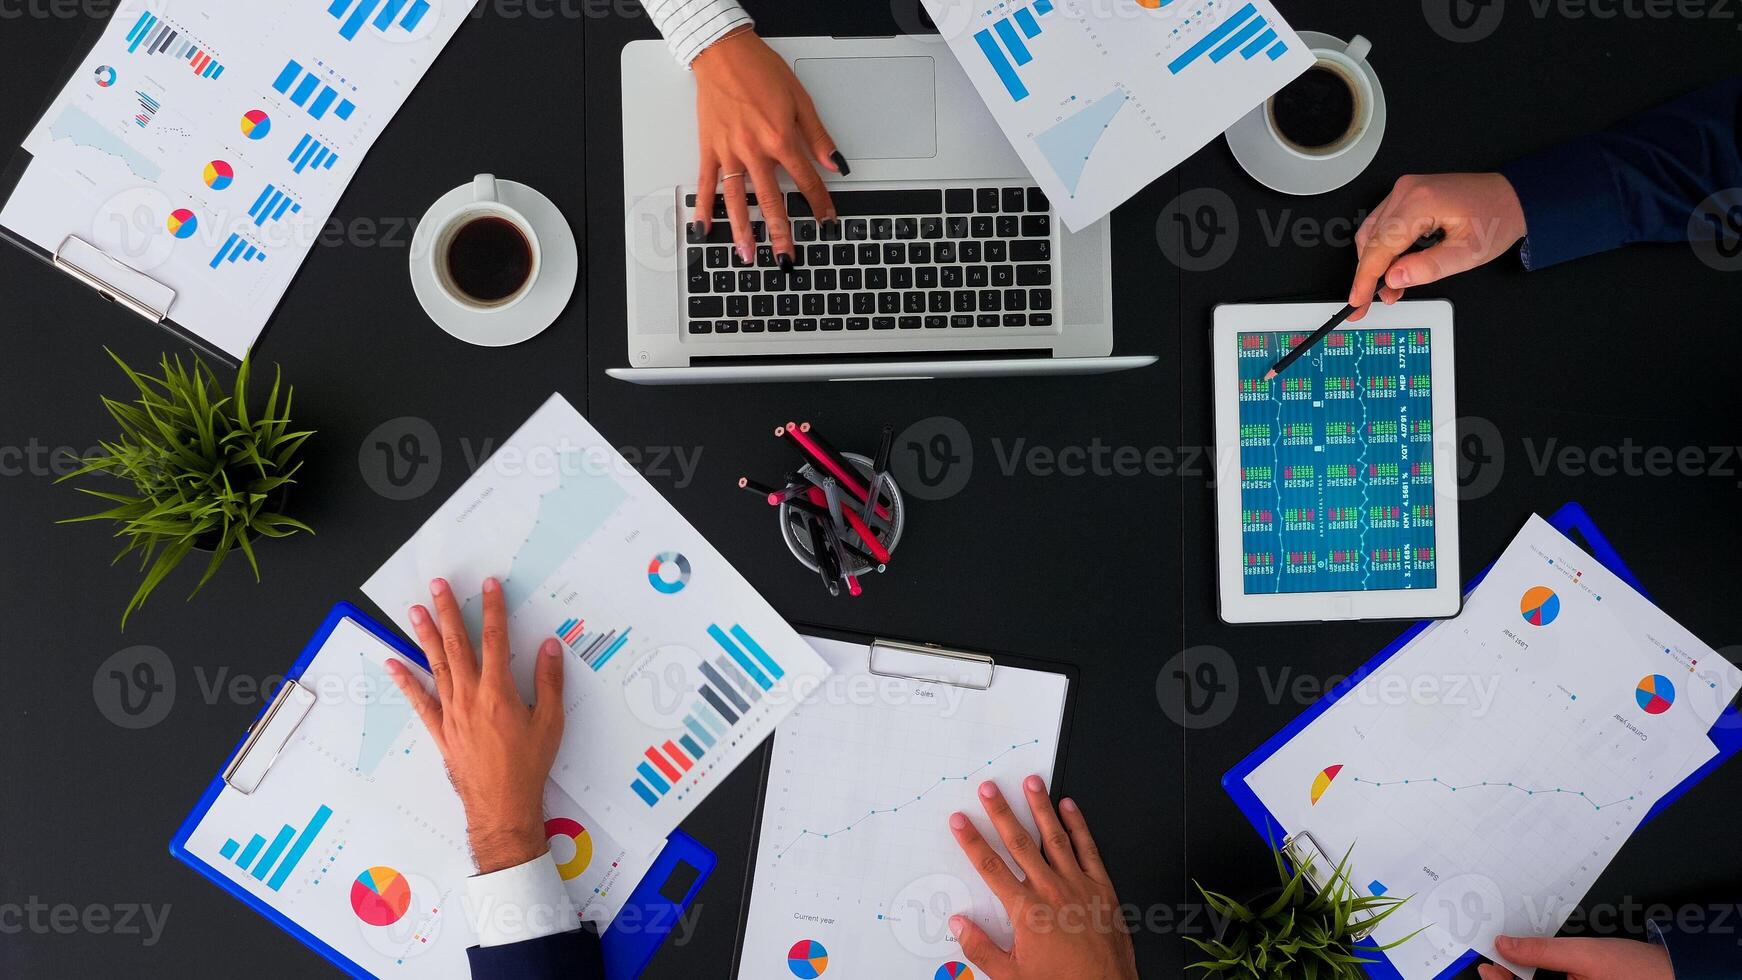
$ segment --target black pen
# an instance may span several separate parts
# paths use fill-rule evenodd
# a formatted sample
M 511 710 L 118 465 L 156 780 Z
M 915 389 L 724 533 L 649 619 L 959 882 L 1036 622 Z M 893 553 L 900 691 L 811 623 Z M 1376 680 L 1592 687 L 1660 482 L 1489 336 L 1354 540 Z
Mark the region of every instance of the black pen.
M 868 496 L 861 515 L 867 526 L 872 525 L 875 507 L 882 494 L 882 487 L 888 467 L 894 438 L 893 427 L 886 424 L 883 429 L 881 442 L 873 464 Z
M 1347 321 L 1359 308 L 1353 305 L 1346 305 L 1328 321 L 1303 340 L 1274 364 L 1264 377 L 1266 381 L 1273 379 L 1340 325 Z M 1402 254 L 1408 255 L 1439 245 L 1445 238 L 1444 229 L 1436 229 L 1421 238 Z

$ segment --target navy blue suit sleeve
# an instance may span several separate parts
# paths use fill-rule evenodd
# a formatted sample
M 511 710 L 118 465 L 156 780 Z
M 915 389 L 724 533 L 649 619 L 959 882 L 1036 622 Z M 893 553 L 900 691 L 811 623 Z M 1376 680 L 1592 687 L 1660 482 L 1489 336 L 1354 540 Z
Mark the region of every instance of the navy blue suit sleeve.
M 1633 243 L 1687 241 L 1695 209 L 1712 194 L 1742 187 L 1742 77 L 1737 77 L 1648 111 L 1608 131 L 1588 135 L 1502 167 L 1523 205 L 1528 231 L 1522 253 L 1527 268 L 1540 268 Z
M 472 980 L 603 980 L 604 974 L 600 939 L 591 929 L 583 928 L 504 946 L 468 948 Z
M 1695 933 L 1678 931 L 1672 922 L 1655 920 L 1650 923 L 1650 937 L 1665 948 L 1669 954 L 1675 980 L 1731 980 L 1742 975 L 1742 949 L 1733 930 L 1706 930 Z

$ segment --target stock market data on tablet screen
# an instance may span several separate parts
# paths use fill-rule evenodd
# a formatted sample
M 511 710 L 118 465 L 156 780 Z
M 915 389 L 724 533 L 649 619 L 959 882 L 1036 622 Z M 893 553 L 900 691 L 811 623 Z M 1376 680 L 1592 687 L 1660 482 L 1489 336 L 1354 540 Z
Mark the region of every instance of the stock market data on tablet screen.
M 1433 440 L 1432 332 L 1425 329 L 1339 329 L 1273 380 L 1263 376 L 1307 331 L 1238 332 L 1239 433 L 1243 583 L 1246 594 L 1376 591 L 1432 589 L 1436 584 Z

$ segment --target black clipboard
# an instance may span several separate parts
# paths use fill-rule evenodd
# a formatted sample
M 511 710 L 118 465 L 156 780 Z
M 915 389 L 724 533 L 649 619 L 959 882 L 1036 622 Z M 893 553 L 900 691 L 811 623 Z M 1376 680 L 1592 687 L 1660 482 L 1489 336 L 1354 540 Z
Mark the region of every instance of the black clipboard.
M 1080 671 L 1073 665 L 1009 654 L 886 637 L 793 622 L 793 626 L 803 636 L 862 645 L 868 648 L 868 669 L 872 674 L 960 686 L 984 691 L 995 689 L 998 666 L 1062 675 L 1066 680 L 1066 691 L 1060 721 L 1057 750 L 1053 763 L 1053 778 L 1048 788 L 1055 803 L 1060 797 L 1059 787 L 1063 783 L 1073 722 Z M 742 968 L 748 919 L 755 883 L 755 873 L 775 739 L 771 736 L 762 748 L 755 818 L 751 830 L 731 975 L 736 978 Z M 954 667 L 977 664 L 986 668 L 986 685 L 958 684 L 944 677 L 878 669 L 880 650 L 908 656 L 931 656 Z

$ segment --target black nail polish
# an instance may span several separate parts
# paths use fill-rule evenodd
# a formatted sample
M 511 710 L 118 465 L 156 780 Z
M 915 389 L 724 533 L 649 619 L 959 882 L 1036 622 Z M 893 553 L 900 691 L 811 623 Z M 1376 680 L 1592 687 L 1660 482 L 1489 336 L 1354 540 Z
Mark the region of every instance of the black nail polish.
M 794 267 L 794 261 L 792 257 L 784 253 L 780 253 L 776 259 L 778 268 L 784 273 L 790 273 Z
M 831 159 L 837 170 L 839 176 L 848 176 L 851 172 L 851 168 L 842 154 L 837 150 L 831 154 Z

